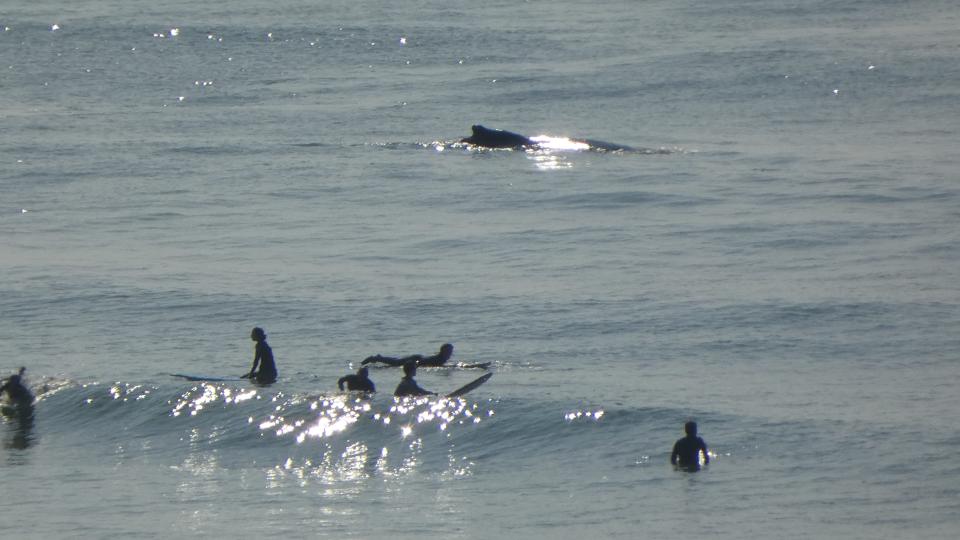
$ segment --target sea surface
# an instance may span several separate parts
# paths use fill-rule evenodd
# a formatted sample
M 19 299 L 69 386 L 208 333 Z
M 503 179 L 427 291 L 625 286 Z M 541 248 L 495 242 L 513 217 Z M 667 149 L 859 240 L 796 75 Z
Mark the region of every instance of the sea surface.
M 0 375 L 21 368 L 39 398 L 31 414 L 8 414 L 0 424 L 0 525 L 10 538 L 387 538 L 448 539 L 713 538 L 954 539 L 960 532 L 960 12 L 954 0 L 406 1 L 0 1 Z M 393 400 L 398 369 L 370 369 L 380 392 L 370 399 L 339 392 L 335 383 L 370 355 L 433 354 L 444 341 L 455 344 L 454 362 L 491 362 L 492 379 L 461 399 Z M 457 143 L 475 124 L 558 140 L 589 138 L 630 146 L 625 152 L 589 149 L 483 150 Z M 266 329 L 281 379 L 264 388 L 245 381 L 189 382 L 170 373 L 236 378 L 251 369 L 253 326 Z M 671 468 L 668 455 L 686 420 L 696 420 L 713 459 L 696 474 Z M 482 370 L 438 368 L 418 372 L 419 385 L 444 394 L 483 374 Z

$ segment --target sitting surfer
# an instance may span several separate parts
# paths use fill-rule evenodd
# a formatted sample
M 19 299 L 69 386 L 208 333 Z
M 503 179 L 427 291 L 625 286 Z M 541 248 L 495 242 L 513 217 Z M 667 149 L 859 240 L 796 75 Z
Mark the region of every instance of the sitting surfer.
M 344 390 L 344 384 L 349 391 L 375 392 L 375 386 L 373 382 L 369 377 L 368 372 L 368 368 L 362 366 L 355 374 L 346 375 L 338 380 L 338 387 L 341 391 Z
M 454 347 L 449 343 L 444 343 L 437 354 L 429 356 L 425 356 L 418 354 L 408 356 L 400 358 L 388 357 L 380 355 L 370 356 L 362 361 L 360 365 L 365 365 L 373 363 L 381 363 L 393 367 L 399 367 L 404 366 L 409 362 L 415 362 L 418 367 L 443 367 L 452 356 Z
M 404 375 L 394 392 L 394 396 L 398 397 L 411 396 L 436 395 L 436 393 L 425 390 L 418 385 L 414 378 L 416 374 L 417 364 L 415 361 L 409 361 L 403 365 Z
M 700 454 L 703 453 L 703 460 L 704 464 L 708 464 L 710 459 L 706 444 L 702 438 L 697 435 L 697 423 L 690 421 L 684 425 L 686 436 L 676 441 L 672 451 L 670 460 L 671 464 L 690 471 L 696 471 L 700 469 Z
M 10 404 L 24 406 L 31 405 L 35 399 L 32 393 L 23 383 L 22 378 L 26 368 L 22 366 L 18 373 L 10 376 L 0 388 L 0 397 L 5 393 Z
M 278 375 L 271 347 L 266 343 L 266 335 L 263 329 L 259 327 L 254 327 L 251 333 L 251 339 L 256 342 L 255 349 L 255 355 L 252 368 L 249 373 L 244 376 L 247 378 L 255 379 L 257 383 L 266 384 L 272 383 L 276 381 Z

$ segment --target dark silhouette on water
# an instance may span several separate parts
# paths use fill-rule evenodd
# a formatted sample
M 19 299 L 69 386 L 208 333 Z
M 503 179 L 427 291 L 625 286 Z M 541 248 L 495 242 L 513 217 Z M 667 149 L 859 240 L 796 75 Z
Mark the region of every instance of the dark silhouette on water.
M 404 375 L 394 392 L 394 396 L 398 397 L 411 396 L 436 395 L 436 393 L 425 390 L 418 385 L 414 378 L 416 374 L 417 364 L 415 361 L 410 361 L 403 365 Z
M 520 134 L 504 130 L 486 128 L 481 125 L 472 125 L 472 136 L 460 140 L 459 142 L 481 147 L 498 149 L 502 148 L 517 149 L 531 148 L 536 149 L 545 147 L 542 143 Z M 608 152 L 637 152 L 637 149 L 628 146 L 592 139 L 580 139 L 568 138 L 570 142 L 580 143 L 587 146 L 591 151 Z
M 346 384 L 347 390 L 352 391 L 375 392 L 375 386 L 373 382 L 369 377 L 367 367 L 361 367 L 356 374 L 352 374 L 341 377 L 338 381 L 338 387 L 341 391 L 344 390 L 344 385 Z
M 11 405 L 31 405 L 35 399 L 32 393 L 22 382 L 22 377 L 25 371 L 26 367 L 21 367 L 18 373 L 10 376 L 4 384 L 0 388 L 0 396 L 6 394 L 7 398 Z
M 275 382 L 278 375 L 271 347 L 266 343 L 266 334 L 262 328 L 254 327 L 251 333 L 251 339 L 256 342 L 253 365 L 249 373 L 244 376 L 247 378 L 255 379 L 257 383 L 263 384 L 267 384 Z
M 367 365 L 373 363 L 381 363 L 393 367 L 399 367 L 404 366 L 409 362 L 415 362 L 418 367 L 440 367 L 445 365 L 448 360 L 452 357 L 454 346 L 449 343 L 444 343 L 437 354 L 430 356 L 425 356 L 417 354 L 399 358 L 377 355 L 368 357 L 361 362 L 361 365 Z
M 703 439 L 697 435 L 697 423 L 690 421 L 684 425 L 686 436 L 676 441 L 671 454 L 670 463 L 682 469 L 690 471 L 696 471 L 700 469 L 700 453 L 703 452 L 704 464 L 709 464 L 709 455 L 707 446 Z
M 16 422 L 12 437 L 4 443 L 4 447 L 14 449 L 27 449 L 33 441 L 32 431 L 34 423 L 34 395 L 24 383 L 22 378 L 26 368 L 22 366 L 18 373 L 10 376 L 0 387 L 0 398 L 6 397 L 6 402 L 2 406 L 2 414 Z
M 472 125 L 472 136 L 463 139 L 459 142 L 490 148 L 521 148 L 527 146 L 534 146 L 537 144 L 525 136 L 508 131 L 495 129 L 490 129 L 480 125 Z

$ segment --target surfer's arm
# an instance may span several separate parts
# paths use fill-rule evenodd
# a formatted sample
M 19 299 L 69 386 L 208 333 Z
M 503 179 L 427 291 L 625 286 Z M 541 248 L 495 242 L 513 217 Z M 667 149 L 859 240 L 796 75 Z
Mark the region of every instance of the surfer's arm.
M 366 365 L 372 363 L 381 363 L 393 367 L 401 367 L 406 362 L 408 358 L 399 358 L 383 356 L 379 354 L 377 355 L 367 357 L 360 365 Z
M 247 375 L 247 377 L 253 377 L 260 362 L 262 354 L 261 348 L 258 343 L 255 349 L 255 355 L 252 367 L 250 371 Z
M 337 383 L 339 390 L 344 390 L 344 384 L 347 380 L 348 378 L 349 377 L 345 376 L 339 379 Z
M 673 465 L 677 465 L 677 460 L 679 453 L 679 443 L 675 443 L 674 447 L 673 447 L 670 459 L 670 463 Z

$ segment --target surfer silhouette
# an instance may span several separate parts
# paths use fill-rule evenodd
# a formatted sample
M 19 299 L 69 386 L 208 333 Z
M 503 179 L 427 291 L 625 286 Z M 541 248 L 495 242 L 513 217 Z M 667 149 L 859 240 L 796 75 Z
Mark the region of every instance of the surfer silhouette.
M 34 425 L 34 412 L 33 404 L 35 397 L 22 381 L 26 367 L 21 367 L 18 373 L 7 378 L 0 387 L 0 399 L 5 395 L 8 403 L 2 406 L 2 415 L 13 420 L 15 428 L 10 439 L 4 441 L 3 446 L 22 450 L 28 448 L 33 442 L 32 430 Z
M 255 355 L 251 371 L 244 377 L 253 379 L 262 384 L 267 384 L 275 382 L 278 375 L 271 347 L 266 343 L 266 335 L 263 329 L 259 327 L 254 327 L 251 333 L 251 339 L 256 342 L 255 349 Z
M 440 367 L 445 365 L 448 360 L 452 357 L 454 346 L 449 343 L 445 343 L 440 348 L 439 353 L 429 356 L 416 354 L 398 358 L 378 355 L 368 357 L 361 362 L 361 365 L 367 365 L 373 363 L 381 363 L 393 367 L 401 367 L 412 361 L 419 367 Z
M 417 365 L 416 361 L 411 360 L 403 365 L 404 375 L 394 392 L 394 396 L 399 397 L 409 396 L 436 395 L 436 393 L 425 390 L 418 385 L 414 378 L 416 374 Z
M 341 377 L 338 381 L 338 387 L 341 391 L 344 390 L 344 385 L 346 384 L 347 390 L 352 391 L 375 392 L 375 386 L 373 382 L 369 377 L 367 367 L 361 367 L 356 374 L 352 374 Z
M 676 441 L 671 454 L 670 463 L 688 471 L 696 471 L 700 469 L 700 453 L 703 453 L 704 464 L 708 464 L 710 459 L 707 446 L 703 439 L 697 435 L 697 426 L 696 422 L 690 421 L 684 425 L 686 436 Z
M 0 396 L 6 393 L 8 399 L 11 404 L 18 405 L 31 405 L 34 400 L 34 396 L 26 386 L 22 383 L 22 377 L 25 371 L 26 367 L 21 367 L 18 373 L 10 376 L 0 388 Z

